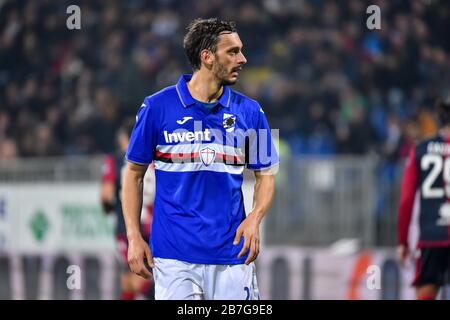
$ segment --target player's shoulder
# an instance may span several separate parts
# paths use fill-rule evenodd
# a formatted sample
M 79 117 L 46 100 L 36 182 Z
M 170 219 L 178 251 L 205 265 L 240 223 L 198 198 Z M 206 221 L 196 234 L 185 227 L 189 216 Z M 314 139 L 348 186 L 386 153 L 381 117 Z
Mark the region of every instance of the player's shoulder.
M 444 141 L 441 135 L 435 135 L 424 139 L 423 139 L 417 143 L 417 147 L 421 147 L 426 146 L 430 143 L 443 143 Z
M 420 154 L 421 153 L 427 153 L 431 144 L 431 148 L 440 144 L 444 143 L 444 142 L 443 138 L 439 135 L 436 135 L 429 137 L 422 140 L 417 143 L 415 147 L 416 152 Z
M 231 97 L 230 96 L 231 103 L 239 107 L 243 107 L 247 111 L 256 113 L 257 112 L 262 112 L 262 109 L 259 103 L 255 100 L 240 92 L 230 89 L 230 93 Z
M 176 85 L 172 85 L 167 87 L 166 87 L 152 94 L 145 97 L 145 100 L 147 100 L 150 102 L 159 102 L 170 97 L 178 95 L 177 94 L 177 92 Z
M 157 92 L 152 94 L 145 97 L 144 100 L 138 110 L 136 118 L 136 121 L 141 118 L 148 118 L 152 114 L 153 116 L 161 113 L 161 109 L 165 106 L 170 105 L 175 98 L 176 100 L 177 95 L 175 85 L 173 85 L 164 88 Z
M 168 99 L 176 98 L 177 96 L 177 92 L 175 84 L 162 89 L 157 92 L 145 97 L 144 101 L 141 107 L 148 107 L 154 109 L 166 103 Z
M 240 92 L 230 89 L 231 98 L 230 96 L 230 98 L 232 103 L 240 105 L 259 106 L 259 103 L 255 100 Z

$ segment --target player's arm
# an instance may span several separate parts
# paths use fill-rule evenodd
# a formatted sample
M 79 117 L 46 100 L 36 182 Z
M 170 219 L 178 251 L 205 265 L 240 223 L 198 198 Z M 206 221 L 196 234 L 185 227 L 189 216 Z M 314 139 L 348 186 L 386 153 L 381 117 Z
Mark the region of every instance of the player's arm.
M 110 213 L 113 211 L 115 203 L 115 184 L 111 182 L 103 182 L 101 188 L 101 202 L 103 210 L 106 213 Z
M 153 163 L 149 165 L 144 177 L 143 194 L 143 212 L 144 212 L 148 209 L 144 208 L 147 207 L 152 206 L 154 202 L 155 190 L 155 172 L 154 165 Z
M 128 252 L 128 261 L 131 271 L 145 278 L 149 278 L 151 275 L 150 271 L 146 268 L 144 260 L 146 258 L 149 266 L 153 267 L 153 260 L 150 248 L 142 236 L 140 226 L 140 217 L 142 205 L 143 179 L 148 166 L 145 166 L 127 162 L 123 179 L 122 201 L 123 211 L 129 245 Z
M 419 173 L 417 164 L 415 148 L 413 148 L 409 154 L 401 185 L 401 190 L 399 210 L 398 221 L 398 253 L 400 262 L 404 264 L 409 253 L 408 248 L 408 234 L 411 221 L 415 197 L 418 186 L 418 177 Z
M 102 167 L 102 179 L 100 197 L 102 207 L 105 213 L 109 213 L 113 211 L 116 202 L 115 195 L 115 181 L 116 177 L 115 175 L 114 160 L 112 156 L 108 156 L 105 160 Z
M 241 257 L 250 249 L 248 257 L 245 262 L 247 265 L 256 259 L 259 253 L 260 243 L 260 236 L 259 227 L 263 218 L 269 210 L 273 200 L 275 189 L 275 181 L 274 176 L 270 170 L 270 169 L 263 171 L 255 171 L 255 181 L 253 203 L 253 209 L 237 229 L 234 241 L 234 245 L 239 243 L 241 236 L 244 236 L 244 244 L 238 256 Z

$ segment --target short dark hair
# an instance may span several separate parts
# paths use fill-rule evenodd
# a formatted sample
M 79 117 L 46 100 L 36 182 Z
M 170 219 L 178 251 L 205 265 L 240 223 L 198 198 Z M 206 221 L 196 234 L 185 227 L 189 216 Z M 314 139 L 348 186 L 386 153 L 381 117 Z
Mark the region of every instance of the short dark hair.
M 210 18 L 208 19 L 196 19 L 190 23 L 187 29 L 188 31 L 184 38 L 183 45 L 188 60 L 194 71 L 200 69 L 201 63 L 201 58 L 200 54 L 202 50 L 206 49 L 216 53 L 217 48 L 218 38 L 221 33 L 226 32 L 232 33 L 237 32 L 236 26 L 233 21 L 223 21 L 216 18 Z
M 438 118 L 439 121 L 441 126 L 449 126 L 450 124 L 450 98 L 448 98 L 444 100 L 438 100 L 436 104 L 436 110 Z

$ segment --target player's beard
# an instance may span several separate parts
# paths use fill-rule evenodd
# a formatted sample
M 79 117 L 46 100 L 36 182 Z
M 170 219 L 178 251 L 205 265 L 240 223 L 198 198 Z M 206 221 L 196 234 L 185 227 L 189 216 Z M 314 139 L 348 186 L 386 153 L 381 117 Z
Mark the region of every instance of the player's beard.
M 237 82 L 237 78 L 235 79 L 230 79 L 230 76 L 232 72 L 232 70 L 228 70 L 224 65 L 219 62 L 213 66 L 213 72 L 216 79 L 218 79 L 221 85 L 233 85 Z

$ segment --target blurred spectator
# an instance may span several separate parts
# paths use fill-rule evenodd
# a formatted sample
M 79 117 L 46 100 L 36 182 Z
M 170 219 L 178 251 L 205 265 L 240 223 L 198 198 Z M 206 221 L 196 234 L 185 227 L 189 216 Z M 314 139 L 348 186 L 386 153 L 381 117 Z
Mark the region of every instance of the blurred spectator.
M 11 139 L 4 139 L 0 141 L 0 160 L 9 160 L 14 159 L 18 157 L 18 150 L 15 142 Z
M 96 0 L 79 2 L 82 15 L 82 29 L 73 32 L 65 27 L 66 11 L 69 1 L 20 1 L 6 0 L 0 2 L 0 138 L 8 153 L 19 157 L 73 154 L 112 153 L 119 120 L 135 114 L 144 97 L 176 81 L 180 73 L 190 72 L 181 44 L 186 25 L 196 17 L 218 16 L 236 21 L 248 61 L 237 89 L 260 101 L 273 128 L 279 128 L 281 137 L 289 143 L 293 154 L 363 154 L 376 151 L 394 163 L 400 161 L 402 152 L 398 152 L 399 137 L 415 123 L 421 138 L 436 131 L 435 121 L 429 114 L 430 105 L 450 89 L 450 6 L 448 1 L 374 1 L 381 7 L 382 17 L 381 30 L 370 31 L 365 27 L 366 9 L 373 1 L 353 0 L 340 3 L 330 0 L 251 1 L 229 0 L 191 1 L 173 0 L 110 2 Z

